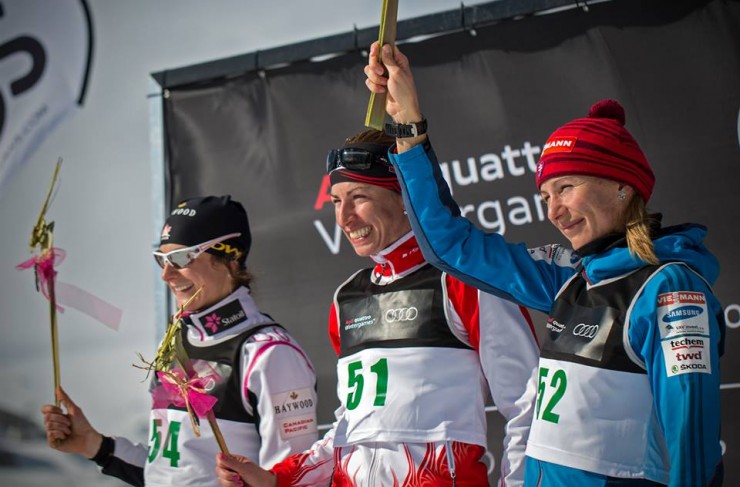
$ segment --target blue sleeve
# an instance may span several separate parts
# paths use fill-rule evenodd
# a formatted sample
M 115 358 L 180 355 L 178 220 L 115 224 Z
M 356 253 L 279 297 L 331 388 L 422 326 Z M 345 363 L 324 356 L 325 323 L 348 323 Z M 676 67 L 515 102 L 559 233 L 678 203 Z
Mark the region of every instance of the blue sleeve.
M 500 234 L 483 232 L 467 219 L 461 216 L 459 208 L 452 198 L 448 187 L 442 176 L 436 157 L 430 146 L 418 145 L 403 154 L 390 154 L 401 184 L 405 206 L 414 232 L 425 258 L 433 265 L 466 283 L 487 292 L 537 310 L 548 312 L 561 286 L 575 273 L 579 262 L 575 253 L 558 245 L 550 245 L 530 250 L 523 244 L 509 244 Z
M 655 411 L 670 459 L 670 487 L 710 486 L 721 480 L 720 411 L 720 356 L 723 348 L 725 326 L 723 309 L 707 284 L 684 265 L 668 265 L 650 281 L 636 302 L 630 319 L 629 344 L 645 365 L 653 394 Z

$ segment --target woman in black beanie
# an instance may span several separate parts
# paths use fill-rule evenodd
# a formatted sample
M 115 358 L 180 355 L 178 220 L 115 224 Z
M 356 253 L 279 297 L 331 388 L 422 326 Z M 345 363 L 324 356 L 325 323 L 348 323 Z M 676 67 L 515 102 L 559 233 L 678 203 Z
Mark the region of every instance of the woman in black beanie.
M 162 278 L 170 290 L 182 314 L 179 334 L 190 365 L 199 370 L 218 371 L 219 383 L 207 391 L 218 399 L 212 411 L 229 451 L 259 459 L 260 463 L 270 466 L 291 454 L 302 451 L 317 440 L 315 371 L 306 354 L 286 330 L 257 308 L 250 291 L 251 277 L 246 269 L 246 260 L 252 242 L 247 214 L 242 205 L 227 196 L 209 196 L 183 200 L 171 212 L 162 230 L 159 250 L 153 254 L 162 271 Z M 215 457 L 219 447 L 214 433 L 205 421 L 201 421 L 199 438 L 194 432 L 185 408 L 165 392 L 159 378 L 155 377 L 152 384 L 153 406 L 150 415 L 149 445 L 135 444 L 125 438 L 104 436 L 92 427 L 79 407 L 59 388 L 58 395 L 67 412 L 53 405 L 44 406 L 43 411 L 49 446 L 61 451 L 77 453 L 93 460 L 102 467 L 102 472 L 138 486 L 199 486 L 218 485 L 214 475 Z

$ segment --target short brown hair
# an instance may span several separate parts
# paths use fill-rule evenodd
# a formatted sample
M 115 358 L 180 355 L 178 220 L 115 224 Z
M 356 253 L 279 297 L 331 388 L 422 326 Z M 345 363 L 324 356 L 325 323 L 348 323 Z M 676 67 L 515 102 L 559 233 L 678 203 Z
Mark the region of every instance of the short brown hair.
M 225 265 L 234 281 L 239 286 L 243 286 L 251 290 L 251 285 L 253 277 L 242 264 L 239 260 L 227 255 L 221 255 L 211 254 L 214 260 Z M 233 262 L 237 262 L 236 270 L 231 264 Z
M 386 134 L 382 131 L 374 129 L 367 129 L 345 139 L 345 145 L 348 145 L 358 143 L 370 143 L 380 145 L 385 145 L 389 147 L 396 143 L 396 139 Z

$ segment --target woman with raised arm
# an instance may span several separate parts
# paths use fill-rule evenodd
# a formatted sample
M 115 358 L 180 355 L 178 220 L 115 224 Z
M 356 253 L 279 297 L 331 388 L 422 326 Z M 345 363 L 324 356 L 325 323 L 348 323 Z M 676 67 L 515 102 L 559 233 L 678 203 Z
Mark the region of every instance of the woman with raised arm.
M 576 119 L 557 129 L 544 145 L 534 179 L 548 210 L 548 219 L 570 241 L 573 251 L 554 244 L 528 250 L 523 244 L 508 243 L 501 235 L 485 233 L 461 216 L 445 185 L 429 142 L 408 60 L 397 47 L 382 46 L 383 67 L 377 60 L 380 46 L 374 43 L 365 70 L 370 91 L 387 94 L 387 113 L 393 118 L 397 144 L 391 155 L 399 176 L 411 224 L 427 260 L 465 282 L 548 314 L 547 333 L 541 345 L 535 412 L 527 448 L 525 484 L 531 486 L 721 486 L 723 473 L 720 442 L 719 359 L 723 349 L 725 327 L 723 310 L 711 288 L 720 270 L 716 258 L 704 247 L 705 227 L 691 224 L 662 228 L 659 217 L 645 210 L 656 178 L 636 140 L 625 128 L 625 114 L 620 104 L 610 99 L 593 105 L 588 117 Z

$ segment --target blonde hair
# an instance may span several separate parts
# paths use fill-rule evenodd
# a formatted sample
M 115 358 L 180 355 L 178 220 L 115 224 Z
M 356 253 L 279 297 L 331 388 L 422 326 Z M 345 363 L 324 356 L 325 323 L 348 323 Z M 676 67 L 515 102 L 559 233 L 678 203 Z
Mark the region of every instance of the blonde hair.
M 644 200 L 636 193 L 635 193 L 625 210 L 624 215 L 627 245 L 631 255 L 635 256 L 647 264 L 654 265 L 658 265 L 660 261 L 655 253 L 654 246 L 651 236 L 651 227 L 655 219 L 648 212 Z

